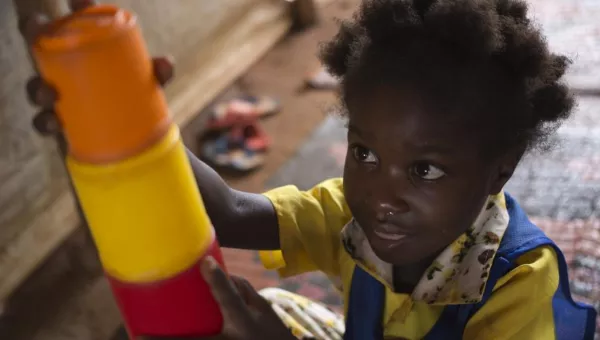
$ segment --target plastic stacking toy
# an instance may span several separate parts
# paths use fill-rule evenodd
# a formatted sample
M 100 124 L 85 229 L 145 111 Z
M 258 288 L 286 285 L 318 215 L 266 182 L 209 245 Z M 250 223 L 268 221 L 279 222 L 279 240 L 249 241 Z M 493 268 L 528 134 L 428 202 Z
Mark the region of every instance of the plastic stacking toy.
M 222 259 L 214 231 L 207 215 L 186 155 L 178 127 L 171 121 L 164 95 L 153 74 L 152 64 L 134 14 L 111 5 L 100 5 L 87 8 L 51 23 L 33 46 L 33 53 L 42 76 L 58 93 L 56 110 L 69 146 L 67 165 L 98 250 L 102 263 L 132 340 L 140 336 L 201 336 L 219 334 L 223 323 L 219 308 L 200 272 L 198 265 L 202 258 L 210 255 L 222 264 Z

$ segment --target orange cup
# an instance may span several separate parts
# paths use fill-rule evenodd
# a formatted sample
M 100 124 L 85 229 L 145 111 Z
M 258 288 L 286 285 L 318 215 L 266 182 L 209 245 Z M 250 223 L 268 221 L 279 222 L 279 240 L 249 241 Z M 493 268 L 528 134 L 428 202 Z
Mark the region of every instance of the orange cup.
M 79 161 L 97 164 L 115 162 L 136 154 L 160 139 L 167 132 L 170 122 L 166 101 L 154 74 L 151 60 L 134 15 L 115 6 L 101 5 L 80 11 L 52 23 L 41 35 L 33 47 L 33 53 L 43 78 L 58 91 L 56 111 L 68 142 L 70 155 Z

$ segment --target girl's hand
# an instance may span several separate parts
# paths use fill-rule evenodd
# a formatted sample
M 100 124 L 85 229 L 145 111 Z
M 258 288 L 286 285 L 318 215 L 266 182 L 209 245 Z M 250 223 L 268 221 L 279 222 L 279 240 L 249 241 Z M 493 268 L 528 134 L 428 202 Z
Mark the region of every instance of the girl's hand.
M 272 339 L 283 340 L 289 340 L 296 339 L 278 317 L 269 304 L 245 279 L 234 276 L 228 277 L 213 259 L 207 259 L 201 266 L 202 274 L 211 288 L 214 297 L 220 305 L 224 320 L 223 330 L 221 334 L 213 337 L 195 338 L 181 338 L 147 337 L 143 340 L 199 340 L 203 339 L 218 340 L 268 340 Z
M 35 105 L 41 107 L 41 111 L 34 116 L 33 123 L 36 130 L 43 135 L 56 135 L 61 133 L 60 125 L 56 117 L 54 110 L 54 105 L 59 96 L 52 87 L 50 87 L 41 77 L 37 76 L 30 79 L 27 84 L 27 94 L 30 101 Z M 29 18 L 25 18 L 21 25 L 21 30 L 26 42 L 30 45 L 34 44 L 37 39 L 47 26 L 47 20 L 42 16 L 37 15 Z M 174 69 L 172 61 L 167 57 L 153 58 L 153 65 L 155 77 L 158 83 L 162 86 L 166 85 L 172 78 Z M 70 0 L 69 3 L 71 10 L 75 11 L 83 9 L 94 4 L 96 1 L 88 0 Z

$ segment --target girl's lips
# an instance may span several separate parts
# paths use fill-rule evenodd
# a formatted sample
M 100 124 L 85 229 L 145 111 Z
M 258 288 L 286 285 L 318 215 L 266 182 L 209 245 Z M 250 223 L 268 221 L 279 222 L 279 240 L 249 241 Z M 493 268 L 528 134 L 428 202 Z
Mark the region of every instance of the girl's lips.
M 388 224 L 379 224 L 373 227 L 373 233 L 381 239 L 389 241 L 399 241 L 408 236 L 408 234 L 401 229 L 394 225 Z
M 393 234 L 377 231 L 379 230 L 374 230 L 374 234 L 380 238 L 385 240 L 392 241 L 398 241 L 406 237 L 406 235 L 398 234 Z

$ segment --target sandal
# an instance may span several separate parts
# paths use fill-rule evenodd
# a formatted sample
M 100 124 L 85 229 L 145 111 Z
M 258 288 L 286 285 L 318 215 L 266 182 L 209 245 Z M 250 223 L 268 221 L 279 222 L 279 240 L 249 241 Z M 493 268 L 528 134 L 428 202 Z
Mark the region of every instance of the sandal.
M 237 125 L 231 128 L 228 134 L 229 136 L 229 142 L 235 145 L 242 145 L 246 148 L 253 151 L 266 151 L 270 147 L 271 141 L 269 137 L 261 126 L 256 122 L 245 125 Z
M 217 130 L 229 128 L 235 125 L 244 124 L 249 124 L 250 122 L 276 114 L 280 109 L 280 102 L 273 98 L 266 96 L 242 96 L 223 103 L 217 104 L 213 109 L 212 115 L 207 125 L 207 129 L 212 130 Z
M 264 153 L 259 151 L 254 151 L 241 145 L 237 145 L 231 142 L 229 134 L 225 133 L 214 139 L 210 139 L 204 142 L 201 151 L 201 158 L 216 167 L 229 169 L 238 172 L 248 172 L 256 169 L 264 164 Z

